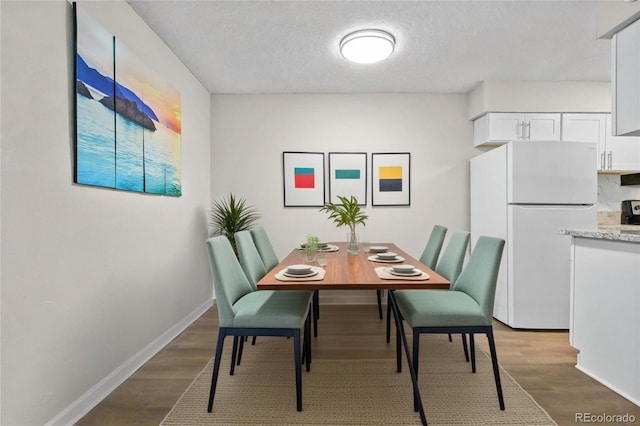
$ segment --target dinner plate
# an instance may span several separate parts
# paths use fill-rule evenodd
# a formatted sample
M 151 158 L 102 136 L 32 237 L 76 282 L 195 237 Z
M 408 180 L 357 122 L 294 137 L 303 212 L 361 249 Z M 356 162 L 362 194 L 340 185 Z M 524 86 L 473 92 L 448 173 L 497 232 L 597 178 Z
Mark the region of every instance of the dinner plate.
M 318 243 L 317 247 L 319 248 L 317 249 L 326 249 L 330 246 L 329 245 L 328 243 Z M 305 243 L 303 243 L 299 246 L 303 249 L 305 249 L 307 244 Z
M 308 274 L 313 271 L 310 265 L 298 264 L 300 265 L 292 265 L 288 266 L 285 272 L 292 275 L 303 275 Z
M 298 273 L 292 274 L 286 271 L 283 272 L 283 275 L 287 277 L 294 278 L 307 278 L 312 277 L 318 274 L 318 271 L 311 270 L 309 273 L 304 274 L 300 274 Z
M 420 276 L 422 273 L 422 271 L 415 269 L 409 273 L 400 273 L 393 270 L 393 268 L 388 268 L 387 271 L 391 274 L 397 276 L 411 277 Z
M 369 249 L 370 252 L 375 253 L 379 253 L 386 252 L 388 249 L 388 247 L 384 246 L 371 246 Z
M 383 253 L 378 253 L 377 256 L 379 259 L 384 260 L 393 260 L 397 258 L 397 254 L 393 252 L 385 252 Z
M 368 260 L 376 262 L 385 263 L 401 263 L 405 261 L 405 258 L 400 256 L 396 256 L 395 258 L 389 259 L 384 259 L 380 258 L 376 255 L 368 256 Z
M 397 265 L 392 267 L 393 271 L 399 273 L 410 273 L 414 271 L 415 269 L 416 268 L 412 265 L 405 264 L 401 265 Z

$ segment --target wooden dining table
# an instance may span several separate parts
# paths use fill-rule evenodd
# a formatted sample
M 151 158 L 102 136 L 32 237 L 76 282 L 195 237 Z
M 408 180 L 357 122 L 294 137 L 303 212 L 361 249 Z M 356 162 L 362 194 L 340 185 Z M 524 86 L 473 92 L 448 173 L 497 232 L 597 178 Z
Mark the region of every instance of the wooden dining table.
M 398 263 L 386 263 L 369 260 L 375 253 L 361 251 L 356 255 L 347 253 L 346 242 L 332 242 L 329 246 L 337 246 L 337 251 L 328 251 L 328 261 L 322 279 L 310 280 L 280 280 L 275 277 L 290 265 L 303 264 L 307 263 L 305 251 L 295 248 L 276 266 L 263 277 L 257 284 L 258 290 L 315 290 L 317 296 L 317 290 L 388 290 L 388 301 L 391 305 L 396 324 L 400 327 L 401 332 L 397 333 L 398 349 L 402 343 L 408 360 L 410 358 L 408 345 L 393 294 L 394 290 L 413 289 L 430 289 L 435 290 L 448 289 L 450 285 L 449 281 L 418 260 L 408 254 L 392 243 L 377 243 L 372 246 L 386 246 L 388 250 L 404 258 L 401 264 L 409 264 L 426 273 L 429 278 L 420 280 L 403 277 L 396 279 L 380 278 L 375 269 L 382 266 L 392 266 Z M 409 369 L 413 388 L 417 403 L 416 411 L 418 411 L 423 425 L 427 424 L 417 379 L 417 375 L 413 364 L 409 362 Z M 317 262 L 311 262 L 312 266 L 317 266 Z M 319 302 L 316 296 L 314 304 Z M 400 371 L 400 365 L 398 360 L 398 371 Z
M 259 290 L 373 290 L 422 289 L 448 289 L 450 284 L 448 280 L 402 250 L 393 243 L 377 243 L 372 246 L 386 246 L 388 250 L 404 258 L 403 264 L 410 264 L 428 274 L 429 278 L 425 280 L 415 280 L 402 277 L 395 279 L 381 279 L 374 268 L 384 266 L 390 267 L 398 263 L 375 262 L 368 259 L 373 253 L 360 251 L 357 255 L 348 254 L 346 248 L 346 242 L 332 242 L 328 245 L 338 247 L 337 251 L 328 252 L 328 263 L 324 268 L 325 274 L 322 280 L 299 280 L 281 281 L 276 278 L 276 274 L 291 265 L 307 263 L 304 251 L 296 248 L 275 267 L 256 283 Z M 317 262 L 311 262 L 311 266 L 318 266 Z

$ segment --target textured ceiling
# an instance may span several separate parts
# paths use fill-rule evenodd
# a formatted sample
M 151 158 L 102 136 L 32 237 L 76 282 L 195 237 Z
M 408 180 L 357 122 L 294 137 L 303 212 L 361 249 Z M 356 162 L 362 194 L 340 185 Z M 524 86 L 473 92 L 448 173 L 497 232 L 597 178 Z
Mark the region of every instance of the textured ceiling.
M 596 1 L 254 1 L 149 1 L 127 0 L 131 6 L 205 86 L 212 93 L 367 93 L 466 92 L 484 80 L 585 80 L 606 81 L 610 79 L 610 40 L 596 40 Z M 372 65 L 350 64 L 339 55 L 338 43 L 345 34 L 360 28 L 379 28 L 391 32 L 397 40 L 396 50 L 387 61 Z

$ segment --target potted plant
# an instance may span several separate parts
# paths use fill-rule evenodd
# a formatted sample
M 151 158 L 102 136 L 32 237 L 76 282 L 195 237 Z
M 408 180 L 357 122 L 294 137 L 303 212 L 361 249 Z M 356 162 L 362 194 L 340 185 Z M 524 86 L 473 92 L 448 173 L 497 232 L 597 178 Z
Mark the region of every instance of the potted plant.
M 349 231 L 347 245 L 347 250 L 349 254 L 358 254 L 359 250 L 356 231 L 356 226 L 359 224 L 366 226 L 367 215 L 362 212 L 360 206 L 356 197 L 352 195 L 348 198 L 343 196 L 338 196 L 340 204 L 327 203 L 320 210 L 328 213 L 330 218 L 338 227 L 345 226 L 349 226 Z
M 212 229 L 208 237 L 223 235 L 227 237 L 237 256 L 237 250 L 234 235 L 237 232 L 250 229 L 261 216 L 253 206 L 247 205 L 245 198 L 237 198 L 230 192 L 228 197 L 214 202 L 209 214 L 209 223 Z

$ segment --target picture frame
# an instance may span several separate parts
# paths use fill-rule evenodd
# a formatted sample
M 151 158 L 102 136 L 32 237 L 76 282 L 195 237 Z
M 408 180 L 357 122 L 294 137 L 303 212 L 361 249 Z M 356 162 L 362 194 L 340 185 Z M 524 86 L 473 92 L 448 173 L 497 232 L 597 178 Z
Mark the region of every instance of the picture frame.
M 74 184 L 177 197 L 182 196 L 182 112 L 180 92 L 153 69 L 138 58 L 138 54 L 101 23 L 100 16 L 94 16 L 83 5 L 73 2 L 74 94 Z
M 325 176 L 324 153 L 320 152 L 301 152 L 285 151 L 283 154 L 283 198 L 285 207 L 323 207 L 325 202 Z
M 400 153 L 372 153 L 372 206 L 410 206 L 410 163 L 411 155 L 407 152 Z
M 359 205 L 366 206 L 367 202 L 367 152 L 329 152 L 328 156 L 329 160 L 329 202 L 335 204 L 341 203 L 338 196 L 343 196 L 347 197 L 356 196 Z

